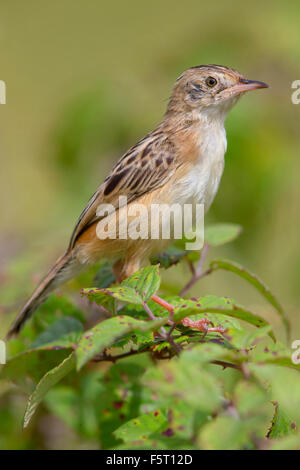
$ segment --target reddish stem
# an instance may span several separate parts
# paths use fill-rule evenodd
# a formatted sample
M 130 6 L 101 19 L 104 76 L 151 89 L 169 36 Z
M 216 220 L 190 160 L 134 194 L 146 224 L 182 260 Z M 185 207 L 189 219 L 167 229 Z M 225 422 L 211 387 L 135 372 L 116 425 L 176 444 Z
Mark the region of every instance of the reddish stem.
M 173 313 L 174 307 L 174 306 L 170 304 L 166 301 L 160 297 L 156 295 L 153 295 L 152 298 L 152 300 L 167 310 L 171 313 Z

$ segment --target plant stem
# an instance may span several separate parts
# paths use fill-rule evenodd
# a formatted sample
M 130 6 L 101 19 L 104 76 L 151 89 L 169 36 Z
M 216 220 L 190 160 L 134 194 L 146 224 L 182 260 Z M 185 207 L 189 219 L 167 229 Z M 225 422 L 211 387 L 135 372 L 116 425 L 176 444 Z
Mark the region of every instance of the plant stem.
M 163 326 L 159 330 L 160 334 L 165 341 L 169 342 L 169 343 L 173 348 L 175 350 L 176 354 L 179 354 L 181 350 L 180 346 L 177 345 L 171 336 L 172 333 L 176 325 L 177 324 L 173 323 L 171 328 L 168 333 Z M 144 301 L 143 306 L 144 308 L 149 317 L 153 320 L 157 320 L 157 319 L 147 304 Z
M 149 349 L 146 349 L 141 351 L 139 350 L 131 350 L 125 353 L 113 356 L 114 355 L 107 355 L 105 352 L 101 354 L 95 356 L 92 360 L 94 362 L 115 362 L 118 360 L 135 355 L 144 353 L 145 352 L 153 352 Z M 211 363 L 212 364 L 218 365 L 224 368 L 231 368 L 242 371 L 242 367 L 238 364 L 222 361 L 216 360 L 211 361 Z M 165 359 L 169 359 L 169 357 L 162 356 L 158 356 L 155 358 L 161 360 Z
M 193 275 L 191 279 L 187 284 L 181 291 L 179 295 L 182 297 L 185 295 L 198 280 L 212 272 L 212 269 L 210 268 L 205 271 L 203 271 L 203 266 L 210 246 L 208 243 L 204 243 L 204 244 L 199 261 L 195 269 L 194 270 Z

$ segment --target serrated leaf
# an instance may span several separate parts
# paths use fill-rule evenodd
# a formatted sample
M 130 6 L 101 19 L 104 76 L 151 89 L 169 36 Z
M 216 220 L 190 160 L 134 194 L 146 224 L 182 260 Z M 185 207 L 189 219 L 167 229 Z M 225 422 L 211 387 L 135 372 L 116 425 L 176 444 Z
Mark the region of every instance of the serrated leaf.
M 33 393 L 30 397 L 26 408 L 23 425 L 25 429 L 29 423 L 38 406 L 41 402 L 48 391 L 51 388 L 70 372 L 75 366 L 75 356 L 73 352 L 71 355 L 66 358 L 63 362 L 53 369 L 47 372 L 37 385 Z
M 105 288 L 98 288 L 82 289 L 82 294 L 88 296 L 90 300 L 94 301 L 98 304 L 107 307 L 109 304 L 107 298 L 112 297 L 123 302 L 141 305 L 149 300 L 159 287 L 160 283 L 159 268 L 158 266 L 150 266 L 138 271 L 132 276 L 122 282 L 120 286 Z
M 160 284 L 159 266 L 155 265 L 153 266 L 148 266 L 143 269 L 138 271 L 130 277 L 122 282 L 121 286 L 123 286 L 134 289 L 140 297 L 142 301 L 147 302 L 158 289 Z
M 139 320 L 126 316 L 116 316 L 100 323 L 90 330 L 84 333 L 80 341 L 76 350 L 77 364 L 77 371 L 96 354 L 103 352 L 108 347 L 112 345 L 116 341 L 131 331 L 137 330 L 143 332 L 150 331 L 154 331 L 167 321 L 165 319 L 147 322 Z
M 148 438 L 153 434 L 165 430 L 168 426 L 168 419 L 166 410 L 155 410 L 153 412 L 141 415 L 129 421 L 115 430 L 113 434 L 114 434 L 116 438 L 121 439 L 125 442 L 129 442 L 139 440 L 144 440 Z
M 230 223 L 224 224 L 221 223 L 217 224 L 213 224 L 205 227 L 205 242 L 214 247 L 219 246 L 232 241 L 239 236 L 242 231 L 242 226 L 235 224 L 228 224 Z
M 277 311 L 281 318 L 285 326 L 286 330 L 289 336 L 290 330 L 290 325 L 281 306 L 266 284 L 255 275 L 239 264 L 230 260 L 224 259 L 216 259 L 211 262 L 210 266 L 212 270 L 222 269 L 236 274 L 254 286 L 264 297 Z

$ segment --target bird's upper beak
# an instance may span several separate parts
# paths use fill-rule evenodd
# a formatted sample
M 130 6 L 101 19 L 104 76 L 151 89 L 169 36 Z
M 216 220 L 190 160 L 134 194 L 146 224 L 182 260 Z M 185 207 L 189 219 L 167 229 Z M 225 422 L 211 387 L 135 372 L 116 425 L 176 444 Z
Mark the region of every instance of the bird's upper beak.
M 249 80 L 244 78 L 240 78 L 239 82 L 232 87 L 231 88 L 232 96 L 237 95 L 238 95 L 245 92 L 262 88 L 266 88 L 270 87 L 265 83 L 260 81 L 253 80 Z

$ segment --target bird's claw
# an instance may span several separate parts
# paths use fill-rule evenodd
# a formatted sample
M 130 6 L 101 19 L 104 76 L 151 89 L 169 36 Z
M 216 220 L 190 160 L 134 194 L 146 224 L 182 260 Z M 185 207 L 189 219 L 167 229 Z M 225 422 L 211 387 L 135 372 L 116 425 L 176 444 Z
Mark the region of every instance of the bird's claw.
M 210 332 L 218 332 L 222 334 L 226 331 L 225 330 L 224 328 L 220 326 L 214 327 L 214 325 L 212 321 L 205 318 L 198 320 L 194 321 L 189 318 L 190 317 L 185 317 L 181 322 L 184 326 L 189 327 L 203 331 L 205 335 Z M 207 326 L 211 324 L 211 327 Z

